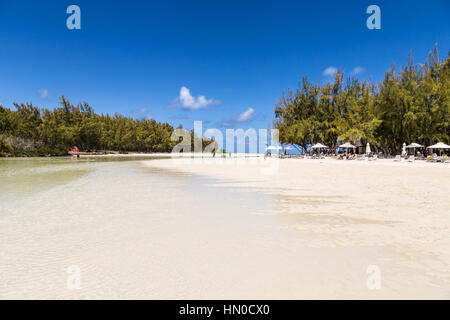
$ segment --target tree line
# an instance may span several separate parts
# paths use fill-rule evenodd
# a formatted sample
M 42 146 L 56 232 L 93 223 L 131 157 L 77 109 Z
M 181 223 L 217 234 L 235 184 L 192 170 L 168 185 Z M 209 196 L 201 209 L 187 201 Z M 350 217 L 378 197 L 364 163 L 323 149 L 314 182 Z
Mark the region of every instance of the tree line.
M 96 114 L 91 106 L 86 102 L 76 105 L 71 104 L 63 95 L 60 102 L 61 106 L 52 110 L 44 108 L 39 108 L 29 103 L 23 104 L 14 103 L 16 110 L 11 110 L 0 105 L 0 154 L 7 154 L 19 156 L 24 155 L 66 155 L 71 146 L 76 146 L 82 151 L 108 151 L 131 152 L 170 152 L 180 140 L 172 141 L 171 136 L 175 129 L 167 123 L 158 122 L 152 119 L 135 119 L 118 114 L 111 116 L 107 114 Z M 192 138 L 192 151 L 194 142 L 194 131 L 188 131 Z M 211 143 L 211 140 L 204 139 L 203 147 Z
M 415 142 L 427 146 L 439 141 L 449 143 L 450 131 L 450 52 L 447 59 L 441 60 L 436 47 L 423 64 L 415 65 L 410 53 L 406 66 L 397 70 L 394 65 L 386 72 L 383 80 L 379 84 L 361 81 L 354 77 L 344 78 L 344 73 L 338 70 L 333 81 L 323 85 L 311 82 L 304 76 L 296 91 L 288 90 L 287 94 L 283 94 L 275 108 L 275 127 L 279 129 L 280 142 L 296 145 L 305 151 L 310 144 L 321 142 L 335 150 L 340 144 L 346 141 L 364 146 L 368 142 L 381 151 L 390 154 L 399 153 L 403 144 Z

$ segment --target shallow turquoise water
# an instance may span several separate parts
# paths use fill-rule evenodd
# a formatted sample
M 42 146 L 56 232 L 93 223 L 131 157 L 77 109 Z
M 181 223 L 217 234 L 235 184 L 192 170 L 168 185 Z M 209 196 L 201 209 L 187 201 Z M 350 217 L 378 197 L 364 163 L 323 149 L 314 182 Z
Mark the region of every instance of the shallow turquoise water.
M 268 208 L 263 195 L 236 192 L 230 188 L 210 187 L 212 181 L 201 177 L 148 169 L 135 159 L 89 159 L 74 162 L 69 158 L 33 159 L 0 159 L 0 241 L 2 248 L 0 255 L 0 298 L 131 298 L 184 297 L 200 295 L 205 285 L 201 283 L 202 268 L 206 268 L 206 274 L 213 279 L 220 268 L 228 268 L 226 260 L 239 243 L 255 239 L 255 229 L 264 230 L 264 220 L 254 218 L 255 214 L 264 212 Z M 68 275 L 65 270 L 72 265 L 79 266 L 83 273 L 83 290 L 77 291 L 68 290 L 66 284 Z M 208 262 L 216 267 L 209 268 Z

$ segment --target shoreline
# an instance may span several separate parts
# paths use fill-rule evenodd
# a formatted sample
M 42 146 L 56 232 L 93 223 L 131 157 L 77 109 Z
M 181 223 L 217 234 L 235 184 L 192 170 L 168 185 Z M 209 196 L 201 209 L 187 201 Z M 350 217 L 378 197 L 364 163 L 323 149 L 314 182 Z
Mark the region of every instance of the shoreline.
M 116 152 L 110 151 L 112 152 L 74 152 L 63 154 L 58 154 L 36 155 L 10 155 L 0 154 L 0 158 L 14 158 L 12 159 L 19 158 L 50 158 L 69 157 L 74 155 L 87 156 L 120 156 L 135 155 L 133 156 L 139 155 L 143 155 L 166 154 L 171 154 L 169 153 L 140 153 L 128 152 L 124 153 Z
M 216 153 L 215 156 L 211 153 L 200 152 L 198 153 L 193 152 L 185 153 L 159 152 L 152 153 L 138 152 L 127 152 L 123 153 L 110 151 L 112 152 L 71 152 L 66 154 L 56 155 L 25 155 L 17 156 L 0 154 L 0 159 L 43 158 L 55 158 L 70 157 L 76 155 L 87 157 L 117 157 L 154 156 L 168 156 L 172 158 L 195 158 L 216 159 L 223 160 L 221 159 L 246 158 L 266 158 L 264 153 L 258 153 L 254 154 L 250 153 Z M 275 159 L 284 161 L 288 160 L 321 162 L 322 161 L 330 161 L 339 160 L 339 162 L 345 162 L 364 163 L 368 162 L 373 163 L 380 163 L 388 161 L 392 161 L 396 163 L 440 163 L 444 164 L 444 162 L 436 162 L 425 159 L 417 160 L 410 162 L 406 160 L 402 159 L 399 161 L 394 161 L 397 156 L 391 156 L 384 158 L 380 158 L 371 161 L 354 159 L 352 160 L 342 160 L 335 156 L 328 156 L 322 159 L 315 159 L 311 158 L 307 155 L 301 155 L 307 157 L 303 158 L 297 157 L 297 155 L 292 155 L 287 157 L 281 157 L 275 156 L 267 157 L 267 159 Z

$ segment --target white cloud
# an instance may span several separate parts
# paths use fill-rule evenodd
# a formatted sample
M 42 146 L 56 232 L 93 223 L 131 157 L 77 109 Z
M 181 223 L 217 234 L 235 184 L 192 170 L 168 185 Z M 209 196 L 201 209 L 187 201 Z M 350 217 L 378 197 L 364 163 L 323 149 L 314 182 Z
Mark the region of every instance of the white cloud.
M 229 119 L 226 120 L 221 122 L 222 125 L 226 127 L 234 125 L 238 123 L 241 123 L 246 122 L 254 118 L 255 114 L 255 110 L 253 108 L 249 107 L 248 109 L 240 114 L 234 116 Z
M 323 75 L 328 76 L 334 76 L 337 72 L 338 71 L 336 67 L 331 66 L 329 67 L 328 68 L 324 70 Z
M 354 68 L 352 72 L 353 75 L 355 75 L 365 72 L 365 69 L 360 66 L 358 66 Z
M 204 108 L 212 104 L 219 104 L 220 102 L 216 100 L 212 99 L 206 99 L 206 97 L 202 95 L 201 95 L 196 98 L 192 96 L 189 89 L 184 86 L 180 88 L 180 91 L 179 98 L 177 99 L 183 108 L 195 110 Z
M 244 122 L 249 120 L 254 116 L 255 112 L 255 110 L 253 108 L 249 107 L 248 109 L 239 115 L 236 119 L 237 122 Z
M 41 89 L 43 90 L 39 90 L 39 92 L 41 99 L 47 99 L 49 95 L 48 90 L 46 89 Z
M 142 108 L 140 109 L 135 109 L 130 112 L 134 115 L 142 115 L 146 113 L 147 112 L 147 108 Z

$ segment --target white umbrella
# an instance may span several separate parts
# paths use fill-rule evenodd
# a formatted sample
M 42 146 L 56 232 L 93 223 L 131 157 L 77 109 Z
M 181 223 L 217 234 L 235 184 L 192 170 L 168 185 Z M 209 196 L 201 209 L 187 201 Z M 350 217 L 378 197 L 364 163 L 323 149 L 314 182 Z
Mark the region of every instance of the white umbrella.
M 423 147 L 423 146 L 419 144 L 412 142 L 414 143 L 412 143 L 409 145 L 405 147 L 409 149 L 412 148 L 413 148 L 413 153 L 415 156 L 415 148 L 419 148 Z
M 329 147 L 321 143 L 318 143 L 314 145 L 310 148 L 313 149 L 327 148 Z
M 441 142 L 437 143 L 437 144 L 427 147 L 429 149 L 450 149 L 450 146 Z
M 339 146 L 341 148 L 351 148 L 355 149 L 357 147 L 353 145 L 348 142 L 346 143 L 345 143 Z
M 351 148 L 355 149 L 357 147 L 353 145 L 348 142 L 346 143 L 345 143 L 339 146 L 341 148 L 345 148 L 346 150 L 346 154 L 348 154 L 348 149 Z
M 405 147 L 408 148 L 419 148 L 424 146 L 421 145 L 416 143 L 412 143 L 409 145 Z
M 437 144 L 427 147 L 427 149 L 450 149 L 450 146 L 441 142 L 438 142 Z M 442 154 L 442 152 L 439 153 Z
M 370 154 L 371 152 L 370 144 L 368 143 L 367 142 L 366 149 L 366 154 Z

